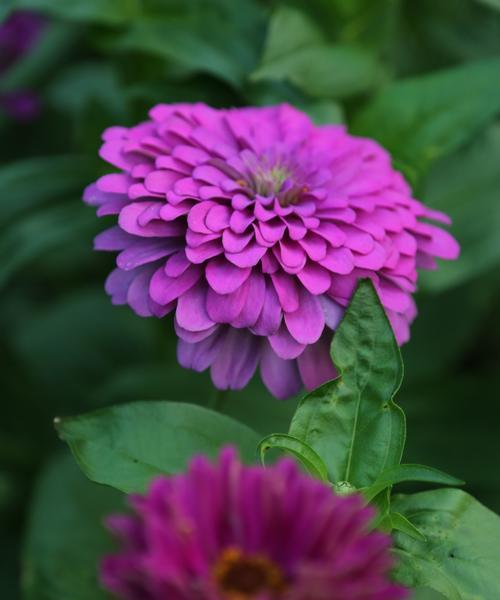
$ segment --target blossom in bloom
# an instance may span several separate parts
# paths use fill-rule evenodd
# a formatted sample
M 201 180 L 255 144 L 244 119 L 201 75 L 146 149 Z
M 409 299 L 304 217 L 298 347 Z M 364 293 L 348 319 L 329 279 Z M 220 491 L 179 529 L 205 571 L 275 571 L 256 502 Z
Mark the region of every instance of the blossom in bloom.
M 407 590 L 392 582 L 389 577 L 393 562 L 390 553 L 390 536 L 369 528 L 373 513 L 358 495 L 338 496 L 325 484 L 302 473 L 292 459 L 284 459 L 270 468 L 242 466 L 231 448 L 225 448 L 214 466 L 204 457 L 193 458 L 188 473 L 167 478 L 161 476 L 153 482 L 147 494 L 130 497 L 133 514 L 112 516 L 107 524 L 121 541 L 122 546 L 119 552 L 104 559 L 101 566 L 101 581 L 104 587 L 123 600 L 319 600 L 395 600 L 407 597 Z
M 86 189 L 85 201 L 98 207 L 98 215 L 118 215 L 118 224 L 95 238 L 96 249 L 118 251 L 117 266 L 105 284 L 114 304 L 129 304 L 139 315 L 160 317 L 175 310 L 175 328 L 179 338 L 178 359 L 182 366 L 202 371 L 210 367 L 213 383 L 221 389 L 245 387 L 258 365 L 265 384 L 276 397 L 285 398 L 305 387 L 311 389 L 336 375 L 329 353 L 330 340 L 360 278 L 372 278 L 400 344 L 406 341 L 416 311 L 412 295 L 415 290 L 418 268 L 435 269 L 435 258 L 452 259 L 458 255 L 458 245 L 448 232 L 430 222 L 449 224 L 449 219 L 414 199 L 402 176 L 392 168 L 389 154 L 372 140 L 353 137 L 340 125 L 314 126 L 306 115 L 286 104 L 272 107 L 216 110 L 202 104 L 157 105 L 150 111 L 150 120 L 131 128 L 113 127 L 105 131 L 100 156 L 121 172 L 103 176 Z
M 31 12 L 18 11 L 12 13 L 0 26 L 0 83 L 3 74 L 20 59 L 33 49 L 45 25 L 43 17 Z M 29 120 L 35 117 L 39 111 L 39 101 L 36 95 L 28 90 L 12 90 L 0 93 L 0 110 L 19 120 Z

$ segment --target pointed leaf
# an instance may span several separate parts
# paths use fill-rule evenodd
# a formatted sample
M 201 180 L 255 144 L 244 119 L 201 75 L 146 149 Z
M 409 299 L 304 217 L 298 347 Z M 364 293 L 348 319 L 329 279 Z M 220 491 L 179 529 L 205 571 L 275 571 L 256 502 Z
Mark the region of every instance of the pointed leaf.
M 390 513 L 390 518 L 392 529 L 404 533 L 414 539 L 421 541 L 426 541 L 425 537 L 420 530 L 416 527 L 405 517 L 401 513 L 395 512 Z
M 405 482 L 424 482 L 445 485 L 457 486 L 466 483 L 461 480 L 445 473 L 434 468 L 416 464 L 402 464 L 387 470 L 381 473 L 376 482 L 369 487 L 362 490 L 365 498 L 369 501 L 380 493 L 384 489 L 398 483 Z
M 333 360 L 341 375 L 337 380 L 325 384 L 305 397 L 300 403 L 291 425 L 290 434 L 310 445 L 326 463 L 330 479 L 334 482 L 346 481 L 358 488 L 373 484 L 384 470 L 398 465 L 401 459 L 405 437 L 405 423 L 404 412 L 391 400 L 401 384 L 403 370 L 400 353 L 390 325 L 371 281 L 365 280 L 360 283 L 347 312 L 333 338 L 332 349 Z

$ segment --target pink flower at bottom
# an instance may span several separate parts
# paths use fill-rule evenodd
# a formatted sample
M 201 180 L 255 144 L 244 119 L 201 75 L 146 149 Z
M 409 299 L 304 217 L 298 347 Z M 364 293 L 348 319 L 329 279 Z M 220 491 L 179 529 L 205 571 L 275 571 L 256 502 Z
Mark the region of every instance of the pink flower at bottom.
M 302 473 L 291 459 L 285 459 L 270 468 L 243 466 L 230 448 L 221 453 L 218 464 L 212 465 L 203 457 L 194 458 L 186 474 L 155 479 L 146 495 L 130 497 L 134 514 L 109 517 L 108 525 L 121 541 L 121 551 L 104 559 L 101 566 L 101 580 L 104 587 L 123 600 L 397 600 L 407 598 L 407 590 L 393 583 L 389 576 L 393 563 L 390 553 L 390 536 L 369 528 L 373 514 L 358 495 L 336 496 L 328 486 Z
M 416 288 L 417 268 L 436 269 L 436 258 L 455 259 L 459 248 L 450 234 L 430 221 L 449 224 L 449 219 L 414 199 L 402 176 L 392 168 L 389 154 L 372 140 L 350 136 L 341 125 L 314 126 L 306 115 L 288 105 L 270 107 L 215 110 L 203 104 L 156 105 L 147 121 L 131 128 L 115 127 L 106 130 L 100 155 L 121 172 L 105 175 L 85 190 L 85 201 L 97 207 L 99 216 L 117 215 L 118 223 L 95 239 L 96 249 L 118 251 L 117 267 L 105 282 L 114 304 L 129 304 L 138 315 L 160 317 L 175 311 L 175 329 L 179 338 L 178 359 L 182 366 L 200 371 L 210 368 L 215 387 L 237 389 L 246 385 L 259 365 L 263 382 L 276 397 L 287 398 L 304 387 L 311 389 L 336 375 L 329 352 L 331 338 L 360 278 L 372 278 L 400 345 L 409 339 L 409 325 L 417 313 L 412 296 Z

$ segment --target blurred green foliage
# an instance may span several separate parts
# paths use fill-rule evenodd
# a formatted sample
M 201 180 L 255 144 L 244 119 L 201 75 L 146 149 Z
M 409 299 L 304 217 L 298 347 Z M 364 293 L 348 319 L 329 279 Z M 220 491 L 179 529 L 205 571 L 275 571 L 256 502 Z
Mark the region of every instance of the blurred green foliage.
M 423 201 L 450 214 L 463 251 L 461 259 L 423 276 L 417 300 L 420 314 L 412 329 L 412 339 L 403 350 L 406 377 L 397 400 L 407 413 L 409 438 L 404 462 L 427 463 L 465 478 L 469 490 L 490 507 L 500 511 L 498 419 L 500 340 L 500 125 L 500 3 L 495 0 L 297 0 L 288 2 L 251 0 L 1 0 L 0 20 L 14 9 L 33 9 L 47 15 L 49 25 L 35 52 L 25 57 L 0 79 L 0 92 L 23 87 L 35 90 L 43 100 L 43 113 L 36 121 L 21 125 L 0 114 L 0 339 L 2 414 L 0 421 L 0 587 L 5 598 L 20 598 L 19 574 L 23 565 L 23 597 L 29 600 L 73 600 L 78 594 L 65 588 L 65 565 L 55 565 L 60 587 L 34 585 L 29 561 L 42 535 L 53 545 L 67 543 L 57 535 L 61 527 L 74 528 L 75 544 L 91 544 L 103 534 L 95 529 L 96 518 L 116 503 L 115 495 L 89 487 L 66 460 L 54 456 L 64 451 L 53 430 L 51 419 L 131 400 L 165 399 L 210 405 L 214 400 L 208 377 L 184 371 L 175 362 L 175 340 L 168 317 L 162 321 L 140 319 L 125 307 L 112 307 L 103 290 L 103 280 L 112 267 L 113 257 L 92 252 L 92 237 L 105 226 L 80 201 L 83 187 L 104 171 L 96 155 L 105 126 L 140 122 L 155 102 L 204 101 L 217 107 L 290 102 L 308 112 L 317 123 L 343 121 L 356 133 L 373 137 L 387 146 Z M 260 432 L 285 431 L 297 402 L 278 403 L 256 379 L 244 392 L 228 394 L 223 410 Z M 89 530 L 75 523 L 75 511 L 89 514 Z M 82 588 L 95 566 L 82 565 Z

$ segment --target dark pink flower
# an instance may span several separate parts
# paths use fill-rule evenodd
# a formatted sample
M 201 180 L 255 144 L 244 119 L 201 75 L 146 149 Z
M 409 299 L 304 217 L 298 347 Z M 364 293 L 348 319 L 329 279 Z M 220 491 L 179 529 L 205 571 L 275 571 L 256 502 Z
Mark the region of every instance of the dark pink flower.
M 291 459 L 285 459 L 270 468 L 242 466 L 230 448 L 221 453 L 218 464 L 212 465 L 203 457 L 194 458 L 187 474 L 155 479 L 147 495 L 130 497 L 134 514 L 111 517 L 108 521 L 109 528 L 121 539 L 121 552 L 104 558 L 101 569 L 101 580 L 104 587 L 123 600 L 311 600 L 395 600 L 407 597 L 407 590 L 391 582 L 389 575 L 393 562 L 389 552 L 391 540 L 388 535 L 369 529 L 373 511 L 364 506 L 360 495 L 336 496 L 328 486 L 302 473 Z
M 115 127 L 106 130 L 100 156 L 122 172 L 103 176 L 86 190 L 85 201 L 98 207 L 98 215 L 118 215 L 118 225 L 96 237 L 96 249 L 118 251 L 117 266 L 105 284 L 114 304 L 129 304 L 139 315 L 160 317 L 175 310 L 175 328 L 179 337 L 178 358 L 182 366 L 200 371 L 210 368 L 214 384 L 220 389 L 245 387 L 259 364 L 263 381 L 275 396 L 284 398 L 298 391 L 303 383 L 310 390 L 336 374 L 329 355 L 329 342 L 360 277 L 372 278 L 400 344 L 409 338 L 409 325 L 417 313 L 412 296 L 417 282 L 417 267 L 435 269 L 435 258 L 454 259 L 459 247 L 450 234 L 428 221 L 449 222 L 448 218 L 413 199 L 404 178 L 392 168 L 390 157 L 375 141 L 350 136 L 342 125 L 315 127 L 306 115 L 287 105 L 264 108 L 216 110 L 202 104 L 157 105 L 150 113 L 150 120 L 131 128 Z

